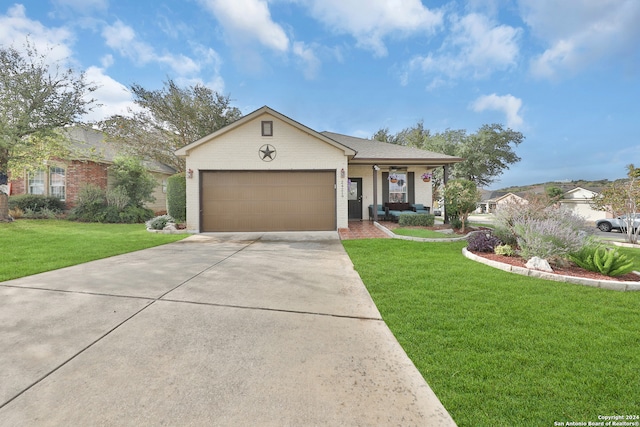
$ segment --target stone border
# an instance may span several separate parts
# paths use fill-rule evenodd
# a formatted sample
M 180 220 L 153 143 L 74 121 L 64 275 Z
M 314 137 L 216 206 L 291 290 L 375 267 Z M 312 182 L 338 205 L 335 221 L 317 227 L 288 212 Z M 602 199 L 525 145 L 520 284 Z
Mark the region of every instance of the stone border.
M 424 238 L 411 236 L 407 236 L 397 235 L 387 228 L 380 224 L 376 221 L 374 221 L 374 226 L 375 226 L 389 236 L 389 237 L 402 240 L 416 241 L 421 242 L 452 242 L 464 240 L 472 234 L 483 231 L 473 231 L 463 236 L 456 237 L 452 238 L 447 237 L 439 238 Z
M 610 280 L 601 280 L 575 277 L 562 275 L 510 265 L 487 259 L 469 252 L 466 248 L 462 248 L 462 252 L 465 257 L 472 260 L 501 270 L 526 276 L 561 282 L 612 290 L 621 291 L 640 291 L 640 282 L 626 282 Z
M 168 230 L 158 230 L 149 228 L 145 229 L 149 232 L 153 233 L 170 234 L 193 234 L 188 231 L 189 230 L 184 229 Z

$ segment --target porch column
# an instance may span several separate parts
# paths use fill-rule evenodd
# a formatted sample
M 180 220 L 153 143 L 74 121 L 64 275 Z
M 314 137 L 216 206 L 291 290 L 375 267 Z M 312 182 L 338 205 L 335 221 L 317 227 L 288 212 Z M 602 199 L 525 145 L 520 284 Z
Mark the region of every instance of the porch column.
M 447 186 L 446 185 L 448 181 L 449 177 L 449 165 L 445 164 L 443 167 L 443 185 Z M 444 224 L 449 224 L 450 222 L 449 218 L 448 213 L 444 206 L 443 205 L 444 213 L 444 218 L 443 220 Z
M 377 196 L 377 173 L 379 169 L 380 168 L 376 165 L 372 166 L 373 172 L 373 210 L 372 208 L 373 214 L 373 220 L 377 222 L 378 221 Z

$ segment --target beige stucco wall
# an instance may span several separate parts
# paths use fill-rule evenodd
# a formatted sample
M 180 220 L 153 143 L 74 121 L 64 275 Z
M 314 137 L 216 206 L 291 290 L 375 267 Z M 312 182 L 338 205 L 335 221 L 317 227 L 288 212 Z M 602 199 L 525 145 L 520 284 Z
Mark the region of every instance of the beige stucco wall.
M 209 170 L 335 170 L 337 187 L 337 228 L 348 227 L 347 178 L 341 178 L 341 170 L 345 169 L 345 175 L 348 168 L 347 158 L 343 150 L 333 146 L 269 114 L 265 113 L 221 135 L 209 142 L 202 144 L 190 151 L 186 159 L 186 170 L 193 169 L 193 177 L 187 180 L 187 229 L 194 232 L 200 231 L 199 216 L 200 207 L 199 192 L 199 172 Z M 266 162 L 259 157 L 259 150 L 265 143 L 275 147 L 276 155 L 274 161 Z M 261 121 L 273 121 L 273 137 L 265 137 L 261 135 Z
M 369 219 L 368 206 L 373 204 L 373 165 L 351 165 L 349 168 L 348 178 L 363 178 L 363 187 L 362 191 L 363 195 L 363 219 Z M 415 192 L 415 202 L 430 207 L 432 206 L 432 181 L 427 183 L 423 182 L 421 175 L 427 171 L 423 165 L 418 167 L 408 167 L 406 172 L 414 172 L 415 180 L 414 184 Z M 377 172 L 377 196 L 378 204 L 383 204 L 382 173 L 390 171 L 386 168 L 381 166 L 381 170 Z

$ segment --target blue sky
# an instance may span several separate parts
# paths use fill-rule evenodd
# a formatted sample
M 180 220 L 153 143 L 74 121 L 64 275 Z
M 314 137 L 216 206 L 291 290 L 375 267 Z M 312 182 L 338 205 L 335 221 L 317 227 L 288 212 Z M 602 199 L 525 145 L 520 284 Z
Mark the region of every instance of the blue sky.
M 100 119 L 113 113 L 125 113 L 133 104 L 127 88 L 134 82 L 148 89 L 159 89 L 168 77 L 183 85 L 201 83 L 229 96 L 244 114 L 266 105 L 318 131 L 330 131 L 368 138 L 385 126 L 394 133 L 421 120 L 430 130 L 463 129 L 474 133 L 482 124 L 499 123 L 522 132 L 527 139 L 515 150 L 523 161 L 512 165 L 491 188 L 559 180 L 624 178 L 626 164 L 640 165 L 640 19 L 640 0 L 470 0 L 464 1 L 376 0 L 39 0 L 0 1 L 0 44 L 21 49 L 26 37 L 43 52 L 49 46 L 49 59 L 60 61 L 86 73 L 87 78 L 101 87 L 95 94 L 101 104 L 88 119 Z

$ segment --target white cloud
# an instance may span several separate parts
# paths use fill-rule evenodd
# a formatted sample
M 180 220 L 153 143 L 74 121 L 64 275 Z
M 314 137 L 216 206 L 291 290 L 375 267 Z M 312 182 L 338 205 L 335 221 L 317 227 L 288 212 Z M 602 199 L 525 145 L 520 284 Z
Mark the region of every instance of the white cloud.
M 201 4 L 212 13 L 224 28 L 232 44 L 244 44 L 256 41 L 268 48 L 282 52 L 287 52 L 289 48 L 289 39 L 282 27 L 273 21 L 266 0 L 200 0 Z
M 102 32 L 104 38 L 107 45 L 121 54 L 121 55 L 130 59 L 139 65 L 145 65 L 149 63 L 153 63 L 164 64 L 170 68 L 181 78 L 193 78 L 192 76 L 201 72 L 203 65 L 215 64 L 215 69 L 219 72 L 219 58 L 213 49 L 206 49 L 196 46 L 197 59 L 195 59 L 183 54 L 157 53 L 153 46 L 138 39 L 134 29 L 120 21 L 117 21 L 112 25 L 105 26 Z
M 134 104 L 132 96 L 128 88 L 104 73 L 104 69 L 93 66 L 87 69 L 85 74 L 86 81 L 97 86 L 97 90 L 87 96 L 96 99 L 97 106 L 82 119 L 86 121 L 98 121 L 106 118 L 114 114 L 127 115 L 129 109 L 136 110 L 138 107 Z
M 522 128 L 523 120 L 520 114 L 520 110 L 522 106 L 522 100 L 509 94 L 501 96 L 495 94 L 485 95 L 478 98 L 471 104 L 470 108 L 476 112 L 482 112 L 486 110 L 491 110 L 500 111 L 505 114 L 508 127 L 515 129 Z
M 70 61 L 72 54 L 71 46 L 74 40 L 74 35 L 70 30 L 64 27 L 52 28 L 47 28 L 39 22 L 27 18 L 24 5 L 17 4 L 9 8 L 6 15 L 0 15 L 0 45 L 5 46 L 10 46 L 19 51 L 24 51 L 24 45 L 27 41 L 40 53 L 46 55 L 46 62 L 50 65 L 57 63 Z
M 420 0 L 300 0 L 300 3 L 305 4 L 310 10 L 315 19 L 320 21 L 336 32 L 342 34 L 350 34 L 357 40 L 358 46 L 371 50 L 378 56 L 384 56 L 388 53 L 383 39 L 387 37 L 401 37 L 416 34 L 431 34 L 442 25 L 443 11 L 433 11 L 425 7 Z
M 426 73 L 435 75 L 434 81 L 442 82 L 442 75 L 452 79 L 468 76 L 475 78 L 484 78 L 496 71 L 503 70 L 516 66 L 519 53 L 519 42 L 522 30 L 506 25 L 498 25 L 485 16 L 477 13 L 473 13 L 462 17 L 451 16 L 451 33 L 445 40 L 439 52 L 413 58 L 408 64 L 407 69 L 411 71 L 418 69 Z
M 310 80 L 314 79 L 317 75 L 320 69 L 321 63 L 312 48 L 308 46 L 302 42 L 294 42 L 293 47 L 293 52 L 299 59 L 303 65 L 305 78 Z
M 546 50 L 531 61 L 531 71 L 534 76 L 545 78 L 556 78 L 565 72 L 576 73 L 595 63 L 619 59 L 624 62 L 637 55 L 637 42 L 640 38 L 640 3 L 636 0 L 520 0 L 520 6 L 523 19 L 532 29 L 533 34 L 548 44 Z
M 52 2 L 58 6 L 68 7 L 73 10 L 78 12 L 85 13 L 95 10 L 99 10 L 103 11 L 108 9 L 109 4 L 109 0 L 55 0 Z

